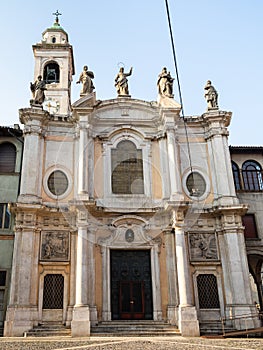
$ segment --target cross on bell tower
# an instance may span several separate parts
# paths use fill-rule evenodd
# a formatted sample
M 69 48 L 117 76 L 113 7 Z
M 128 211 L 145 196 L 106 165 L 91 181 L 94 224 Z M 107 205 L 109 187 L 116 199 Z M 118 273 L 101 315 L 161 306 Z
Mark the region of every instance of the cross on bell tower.
M 58 12 L 58 10 L 54 13 L 52 14 L 55 16 L 56 16 L 55 21 L 58 25 L 59 22 L 59 17 L 57 17 L 62 15 L 62 14 Z

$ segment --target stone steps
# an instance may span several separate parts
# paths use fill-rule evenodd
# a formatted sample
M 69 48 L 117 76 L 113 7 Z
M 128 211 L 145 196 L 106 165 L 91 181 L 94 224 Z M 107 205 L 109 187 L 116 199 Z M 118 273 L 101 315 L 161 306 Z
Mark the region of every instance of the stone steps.
M 25 337 L 61 337 L 70 337 L 71 335 L 71 330 L 70 328 L 60 324 L 42 324 L 35 327 L 31 330 L 27 332 L 23 333 Z
M 180 335 L 179 330 L 174 326 L 169 325 L 169 324 L 164 322 L 148 321 L 132 321 L 115 321 L 101 322 L 97 325 L 91 327 L 91 336 L 171 336 Z

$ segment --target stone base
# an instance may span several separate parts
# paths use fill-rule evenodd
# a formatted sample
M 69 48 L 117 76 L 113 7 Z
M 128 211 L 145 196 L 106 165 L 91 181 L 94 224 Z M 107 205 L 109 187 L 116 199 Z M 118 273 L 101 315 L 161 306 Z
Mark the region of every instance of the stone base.
M 24 333 L 30 330 L 38 324 L 38 311 L 36 307 L 13 307 L 9 306 L 7 310 L 6 316 L 6 320 L 4 324 L 4 337 L 20 337 L 24 335 Z
M 90 321 L 92 325 L 94 325 L 98 324 L 97 308 L 96 306 L 91 306 L 89 307 L 90 311 Z
M 194 306 L 179 306 L 178 319 L 178 327 L 180 331 L 182 336 L 189 337 L 196 337 L 200 336 L 199 323 L 197 318 L 197 314 L 196 309 Z
M 168 305 L 167 308 L 167 319 L 169 323 L 170 324 L 176 326 L 178 326 L 178 307 L 172 305 Z
M 90 336 L 90 313 L 89 306 L 75 306 L 73 310 L 73 318 L 71 324 L 71 331 L 72 337 L 86 337 Z

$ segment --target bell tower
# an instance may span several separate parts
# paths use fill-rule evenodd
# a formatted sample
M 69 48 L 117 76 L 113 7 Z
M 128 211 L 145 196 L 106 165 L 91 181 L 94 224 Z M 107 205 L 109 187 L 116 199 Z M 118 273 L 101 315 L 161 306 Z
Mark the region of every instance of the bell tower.
M 42 34 L 42 41 L 32 46 L 35 58 L 34 81 L 41 75 L 46 85 L 45 96 L 45 100 L 43 104 L 43 109 L 47 110 L 50 114 L 66 116 L 71 110 L 71 87 L 72 77 L 75 73 L 74 68 L 74 64 L 73 49 L 68 40 L 68 35 L 59 22 L 59 17 L 60 13 L 57 11 L 52 15 L 56 16 L 54 23 L 51 27 L 46 29 Z

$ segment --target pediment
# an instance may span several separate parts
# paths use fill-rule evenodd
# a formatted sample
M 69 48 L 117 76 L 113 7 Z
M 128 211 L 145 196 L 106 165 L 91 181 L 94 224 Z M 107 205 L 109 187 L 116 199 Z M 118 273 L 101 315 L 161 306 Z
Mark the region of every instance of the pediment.
M 89 94 L 81 95 L 80 99 L 79 99 L 72 104 L 72 108 L 79 108 L 94 107 L 100 103 L 100 101 L 97 101 L 96 98 L 96 93 L 91 93 Z

